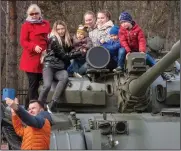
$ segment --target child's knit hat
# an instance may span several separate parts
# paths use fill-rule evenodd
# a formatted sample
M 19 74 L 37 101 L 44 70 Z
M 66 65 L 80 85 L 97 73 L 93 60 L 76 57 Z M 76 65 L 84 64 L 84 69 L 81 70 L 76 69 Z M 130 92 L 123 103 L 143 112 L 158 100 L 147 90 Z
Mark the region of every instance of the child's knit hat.
M 132 16 L 127 12 L 122 12 L 119 17 L 119 21 L 121 22 L 126 21 L 132 23 Z
M 82 34 L 86 37 L 88 33 L 87 29 L 88 27 L 84 25 L 82 25 L 82 24 L 78 26 L 77 33 L 81 33 Z
M 116 25 L 114 25 L 110 30 L 109 34 L 112 35 L 118 35 L 119 29 L 120 28 Z

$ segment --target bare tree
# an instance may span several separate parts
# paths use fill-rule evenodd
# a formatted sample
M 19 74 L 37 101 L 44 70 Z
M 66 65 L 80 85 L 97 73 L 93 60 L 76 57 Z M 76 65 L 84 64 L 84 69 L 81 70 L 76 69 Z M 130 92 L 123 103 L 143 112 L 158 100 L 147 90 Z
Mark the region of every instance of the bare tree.
M 10 25 L 9 19 L 10 15 L 9 17 L 9 1 L 7 1 L 6 4 L 6 11 L 7 9 L 6 14 L 6 47 L 5 51 L 6 49 L 6 54 L 8 54 L 9 48 L 9 23 Z M 8 55 L 5 55 L 7 56 L 3 58 L 7 58 L 4 60 L 8 60 L 8 57 L 7 59 Z M 9 69 L 7 67 L 7 63 L 6 66 L 6 70 Z M 7 72 L 8 71 L 6 71 L 6 72 Z
M 9 24 L 10 22 L 9 31 L 9 38 L 8 51 L 6 53 L 7 57 L 6 58 L 6 87 L 9 87 L 17 89 L 17 18 L 16 5 L 16 1 L 9 1 Z
M 5 65 L 6 59 L 5 57 L 4 57 L 6 53 L 8 40 L 6 39 L 8 39 L 8 35 L 7 31 L 10 31 L 8 30 L 9 24 L 9 22 L 7 25 L 7 23 L 9 20 L 9 9 L 8 5 L 9 7 L 8 2 L 7 0 L 6 5 L 6 10 L 5 8 L 1 3 L 1 9 L 5 15 L 6 17 L 6 26 L 2 25 L 1 27 L 4 27 L 5 31 L 6 29 L 5 34 L 2 34 L 2 28 L 1 30 L 1 34 L 2 38 L 1 39 L 2 43 L 1 48 L 4 48 L 0 50 L 2 50 L 1 55 L 2 55 L 1 58 L 1 75 L 3 74 L 3 70 Z

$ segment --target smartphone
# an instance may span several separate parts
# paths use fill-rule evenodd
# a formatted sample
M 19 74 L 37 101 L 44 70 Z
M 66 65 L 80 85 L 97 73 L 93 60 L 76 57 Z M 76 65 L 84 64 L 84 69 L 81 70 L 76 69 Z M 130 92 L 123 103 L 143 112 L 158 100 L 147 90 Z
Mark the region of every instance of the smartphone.
M 3 91 L 2 97 L 2 101 L 5 101 L 5 98 L 9 98 L 13 100 L 15 99 L 15 89 L 11 88 L 4 88 Z

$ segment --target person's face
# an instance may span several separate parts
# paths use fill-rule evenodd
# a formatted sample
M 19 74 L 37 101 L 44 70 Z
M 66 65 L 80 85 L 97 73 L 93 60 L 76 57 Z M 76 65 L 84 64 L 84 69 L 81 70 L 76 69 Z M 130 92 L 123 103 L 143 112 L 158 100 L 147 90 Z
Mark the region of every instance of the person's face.
M 32 19 L 39 19 L 40 17 L 40 13 L 36 10 L 35 9 L 33 10 L 28 14 L 30 15 Z
M 62 25 L 57 25 L 57 33 L 61 36 L 59 37 L 63 37 L 65 34 L 65 27 Z
M 92 16 L 94 15 L 88 14 L 84 16 L 84 19 L 85 23 L 89 28 L 94 27 L 95 23 L 95 18 Z
M 77 39 L 81 40 L 84 39 L 84 35 L 82 33 L 78 32 L 76 33 Z
M 117 41 L 119 39 L 118 35 L 110 35 L 110 39 L 115 40 L 113 41 Z
M 101 13 L 98 13 L 97 16 L 97 24 L 100 26 L 104 25 L 108 20 L 108 19 L 105 14 Z
M 35 116 L 41 112 L 43 110 L 41 106 L 36 102 L 29 104 L 28 113 L 31 115 Z
M 132 28 L 132 24 L 129 22 L 124 21 L 120 23 L 122 27 L 126 28 L 127 29 L 131 29 Z

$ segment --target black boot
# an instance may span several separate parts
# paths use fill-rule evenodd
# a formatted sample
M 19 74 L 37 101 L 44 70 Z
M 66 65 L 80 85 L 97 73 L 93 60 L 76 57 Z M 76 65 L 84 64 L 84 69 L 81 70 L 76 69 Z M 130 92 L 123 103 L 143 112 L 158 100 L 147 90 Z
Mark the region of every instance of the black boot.
M 161 74 L 162 78 L 166 80 L 167 81 L 171 81 L 175 78 L 172 77 L 168 74 L 164 72 L 164 73 Z

